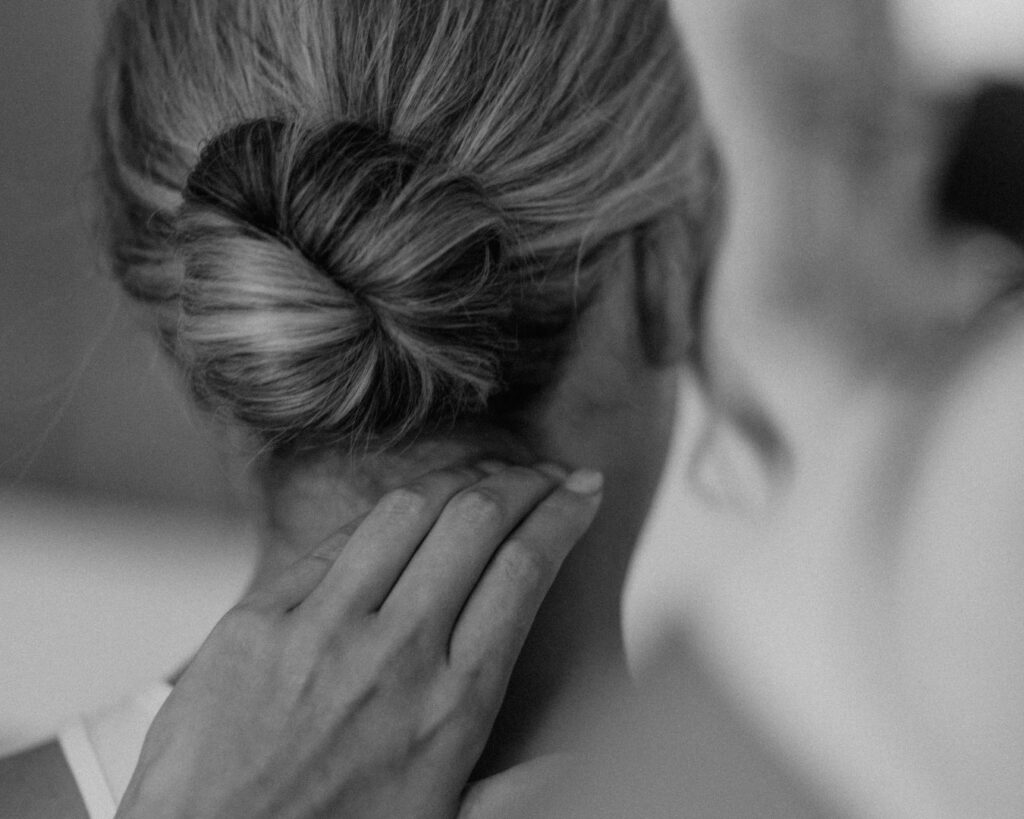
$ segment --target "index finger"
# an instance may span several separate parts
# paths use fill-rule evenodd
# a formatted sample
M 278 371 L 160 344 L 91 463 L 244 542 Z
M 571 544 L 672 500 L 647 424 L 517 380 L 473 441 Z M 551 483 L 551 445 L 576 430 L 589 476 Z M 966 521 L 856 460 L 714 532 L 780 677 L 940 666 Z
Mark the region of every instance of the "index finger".
M 460 467 L 433 472 L 386 494 L 368 514 L 362 524 L 354 531 L 342 556 L 336 560 L 303 605 L 332 621 L 344 612 L 370 613 L 378 608 L 452 496 L 481 478 L 484 473 L 473 467 Z

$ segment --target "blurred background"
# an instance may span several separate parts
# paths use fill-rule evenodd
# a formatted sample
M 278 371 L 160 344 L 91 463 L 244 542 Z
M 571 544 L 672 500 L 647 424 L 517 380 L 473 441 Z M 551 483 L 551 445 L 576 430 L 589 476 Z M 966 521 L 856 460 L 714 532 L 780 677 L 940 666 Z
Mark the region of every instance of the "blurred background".
M 243 586 L 254 555 L 244 513 L 248 504 L 243 459 L 188 405 L 175 375 L 104 271 L 94 242 L 90 201 L 91 153 L 88 124 L 92 66 L 98 46 L 103 3 L 62 0 L 5 0 L 0 5 L 0 109 L 4 129 L 0 145 L 0 623 L 0 752 L 26 745 L 78 711 L 95 707 L 167 671 L 182 660 Z M 772 232 L 761 180 L 794 167 L 756 124 L 762 115 L 743 92 L 739 56 L 747 46 L 735 26 L 743 1 L 676 0 L 677 11 L 688 32 L 715 125 L 723 138 L 737 198 L 736 218 L 765 231 L 730 248 L 721 277 L 721 302 L 732 315 L 750 317 L 731 324 L 731 356 L 753 370 L 800 369 L 781 337 L 775 347 L 761 305 L 768 289 L 794 296 L 763 257 Z M 897 5 L 863 4 L 885 10 L 907 69 L 925 92 L 938 98 L 961 93 L 980 75 L 1020 71 L 1024 26 L 1018 0 L 902 0 Z M 851 54 L 869 59 L 878 45 L 869 29 Z M 685 510 L 663 507 L 660 512 L 670 529 Z M 820 287 L 794 300 L 806 305 L 821 297 Z M 772 0 L 763 9 L 787 4 Z
M 130 309 L 103 273 L 92 234 L 89 123 L 91 75 L 100 35 L 101 3 L 11 0 L 0 5 L 3 135 L 0 151 L 0 407 L 0 481 L 5 486 L 118 497 L 126 501 L 190 505 L 220 511 L 234 508 L 216 437 L 204 435 L 146 333 L 136 323 Z
M 243 586 L 252 558 L 252 541 L 241 519 L 245 488 L 232 480 L 224 442 L 193 415 L 168 367 L 120 294 L 104 274 L 92 233 L 89 121 L 92 67 L 99 44 L 103 3 L 60 0 L 5 0 L 0 6 L 0 298 L 0 623 L 0 753 L 36 741 L 81 709 L 94 708 L 165 673 L 186 657 Z

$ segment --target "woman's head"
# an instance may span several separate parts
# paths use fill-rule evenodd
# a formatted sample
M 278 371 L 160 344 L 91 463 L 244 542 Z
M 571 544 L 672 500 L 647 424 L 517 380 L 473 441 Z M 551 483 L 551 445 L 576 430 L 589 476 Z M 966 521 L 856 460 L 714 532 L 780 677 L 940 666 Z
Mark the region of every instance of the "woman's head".
M 103 189 L 114 270 L 126 289 L 154 311 L 164 339 L 204 404 L 243 423 L 272 448 L 335 446 L 375 450 L 478 417 L 502 424 L 516 417 L 557 383 L 576 338 L 579 318 L 644 230 L 660 244 L 659 256 L 687 259 L 690 278 L 699 273 L 717 193 L 712 154 L 666 7 L 658 0 L 205 0 L 125 0 L 115 5 L 99 75 L 97 118 L 102 150 Z

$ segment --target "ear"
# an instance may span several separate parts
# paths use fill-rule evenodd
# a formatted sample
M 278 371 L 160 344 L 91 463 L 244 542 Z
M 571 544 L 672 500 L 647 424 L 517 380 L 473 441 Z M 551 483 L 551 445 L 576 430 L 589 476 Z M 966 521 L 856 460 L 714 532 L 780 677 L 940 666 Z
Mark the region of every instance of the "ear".
M 668 365 L 682 362 L 694 354 L 699 331 L 699 306 L 706 276 L 703 254 L 694 246 L 693 233 L 683 214 L 665 216 L 634 231 L 633 246 L 638 324 L 641 344 L 647 360 L 653 365 Z

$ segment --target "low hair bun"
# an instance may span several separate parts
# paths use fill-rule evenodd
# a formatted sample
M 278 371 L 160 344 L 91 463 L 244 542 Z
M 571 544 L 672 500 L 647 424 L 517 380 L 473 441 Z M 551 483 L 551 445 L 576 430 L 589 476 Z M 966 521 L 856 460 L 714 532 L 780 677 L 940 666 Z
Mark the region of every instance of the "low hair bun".
M 262 118 L 237 125 L 207 143 L 188 179 L 177 221 L 177 247 L 184 264 L 179 321 L 168 338 L 198 397 L 208 406 L 233 416 L 273 445 L 385 445 L 483 408 L 500 385 L 502 360 L 511 345 L 502 250 L 507 230 L 502 214 L 475 180 L 434 161 L 424 152 L 366 124 L 340 123 L 311 127 Z

